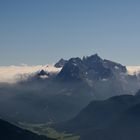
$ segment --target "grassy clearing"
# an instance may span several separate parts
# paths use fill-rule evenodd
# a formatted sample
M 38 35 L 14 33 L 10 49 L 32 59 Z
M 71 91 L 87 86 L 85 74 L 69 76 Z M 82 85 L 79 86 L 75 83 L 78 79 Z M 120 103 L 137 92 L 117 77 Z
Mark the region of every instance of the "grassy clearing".
M 24 128 L 25 129 L 29 130 L 40 135 L 44 135 L 50 137 L 50 138 L 54 138 L 58 140 L 79 140 L 80 138 L 80 136 L 72 135 L 74 134 L 69 134 L 65 132 L 59 132 L 52 128 L 48 127 L 48 125 L 46 124 L 31 124 L 23 123 L 19 123 L 20 127 Z

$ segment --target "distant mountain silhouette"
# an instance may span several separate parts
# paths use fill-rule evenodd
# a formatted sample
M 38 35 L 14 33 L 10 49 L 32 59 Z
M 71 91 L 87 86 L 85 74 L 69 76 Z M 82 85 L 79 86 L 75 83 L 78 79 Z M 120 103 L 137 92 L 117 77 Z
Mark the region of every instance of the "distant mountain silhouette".
M 69 80 L 74 79 L 72 80 L 84 79 L 86 78 L 91 79 L 92 77 L 92 80 L 108 78 L 111 76 L 113 76 L 113 73 L 126 73 L 127 71 L 126 67 L 118 63 L 113 62 L 109 60 L 104 60 L 97 55 L 99 54 L 95 54 L 88 57 L 83 57 L 83 59 L 78 58 L 72 58 L 66 63 L 65 64 L 62 70 L 59 74 L 58 76 L 65 80 Z
M 84 109 L 73 119 L 64 123 L 59 124 L 58 126 L 59 130 L 64 131 L 64 130 L 69 132 L 78 134 L 81 136 L 81 140 L 105 140 L 139 140 L 140 136 L 139 130 L 140 128 L 140 97 L 129 95 L 121 95 L 123 96 L 118 96 L 102 101 L 94 101 L 92 102 Z

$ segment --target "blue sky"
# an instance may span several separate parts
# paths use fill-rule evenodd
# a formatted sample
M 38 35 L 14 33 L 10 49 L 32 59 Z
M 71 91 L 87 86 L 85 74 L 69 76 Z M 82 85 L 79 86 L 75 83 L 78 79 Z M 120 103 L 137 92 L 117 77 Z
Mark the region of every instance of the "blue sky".
M 125 65 L 140 65 L 140 1 L 138 0 L 0 0 L 0 65 L 17 65 L 23 63 L 31 65 L 43 64 L 52 63 L 56 62 L 59 58 L 67 58 L 73 57 L 93 54 L 98 53 L 101 57 L 113 60 L 121 63 Z

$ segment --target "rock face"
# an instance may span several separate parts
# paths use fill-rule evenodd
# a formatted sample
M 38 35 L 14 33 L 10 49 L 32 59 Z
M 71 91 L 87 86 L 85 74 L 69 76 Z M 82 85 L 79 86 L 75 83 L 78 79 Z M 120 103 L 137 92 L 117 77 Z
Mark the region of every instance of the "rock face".
M 45 72 L 47 71 L 42 70 L 38 73 L 36 74 L 39 76 L 49 76 L 49 73 Z
M 58 75 L 59 78 L 65 80 L 81 80 L 83 77 L 84 79 L 86 67 L 84 66 L 83 61 L 79 58 L 71 58 L 65 65 L 62 69 L 61 71 Z
M 44 79 L 49 77 L 51 75 L 46 71 L 42 70 L 36 74 L 36 78 L 39 78 Z
M 104 59 L 104 66 L 110 68 L 111 70 L 125 73 L 127 72 L 126 66 L 124 66 L 118 63 L 113 62 L 109 60 Z
M 60 68 L 64 66 L 67 62 L 67 60 L 61 59 L 54 65 L 56 68 Z
M 83 57 L 83 59 L 77 58 L 71 58 L 64 66 L 58 76 L 62 79 L 65 80 L 82 80 L 86 78 L 88 79 L 95 80 L 110 78 L 112 75 L 113 77 L 113 73 L 125 73 L 127 72 L 126 67 L 122 65 L 108 60 L 104 60 L 101 58 L 96 54 L 88 57 Z
M 7 122 L 2 120 L 0 120 L 0 139 L 3 140 L 53 140 L 55 139 L 48 138 L 44 136 L 40 136 L 31 132 L 30 132 L 26 130 L 24 130 Z

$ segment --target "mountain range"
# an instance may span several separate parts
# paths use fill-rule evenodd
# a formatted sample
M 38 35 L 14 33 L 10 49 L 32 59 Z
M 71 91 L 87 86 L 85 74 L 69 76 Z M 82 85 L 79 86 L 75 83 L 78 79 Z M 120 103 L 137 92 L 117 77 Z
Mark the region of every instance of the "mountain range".
M 0 113 L 2 118 L 10 121 L 40 123 L 65 121 L 70 119 L 77 115 L 80 111 L 92 101 L 95 100 L 104 100 L 110 97 L 118 95 L 122 95 L 126 94 L 133 95 L 136 93 L 140 86 L 140 82 L 138 78 L 134 75 L 128 75 L 126 67 L 120 64 L 109 60 L 103 59 L 96 54 L 81 58 L 72 58 L 68 60 L 62 59 L 56 63 L 55 67 L 63 68 L 57 73 L 53 74 L 43 70 L 39 72 L 32 74 L 26 80 L 22 80 L 14 84 L 0 84 Z
M 51 136 L 53 135 L 52 133 L 60 134 L 60 137 L 64 136 L 77 136 L 75 138 L 82 140 L 121 140 L 139 140 L 140 136 L 139 130 L 140 128 L 140 81 L 139 74 L 130 75 L 127 70 L 126 66 L 109 60 L 103 59 L 97 54 L 81 58 L 78 57 L 67 60 L 61 59 L 54 65 L 54 72 L 48 71 L 43 69 L 34 73 L 29 74 L 24 78 L 19 80 L 15 83 L 0 83 L 0 115 L 2 119 L 0 121 L 0 139 L 7 140 L 11 139 L 26 140 L 30 139 L 35 140 L 52 140 L 46 137 L 38 135 L 24 129 L 21 129 L 13 124 L 19 125 L 20 122 L 30 125 L 31 124 L 45 124 L 48 126 L 39 127 L 36 125 L 37 130 L 33 132 L 42 131 L 38 134 L 45 134 L 46 130 L 51 130 Z M 7 122 L 2 120 L 9 120 Z
M 70 120 L 66 122 L 60 123 L 55 126 L 59 131 L 64 131 L 75 134 L 80 135 L 80 140 L 87 140 L 85 139 L 92 140 L 94 139 L 97 140 L 139 140 L 140 136 L 139 130 L 140 128 L 140 92 L 135 95 L 136 96 L 130 95 L 124 95 L 112 97 L 106 100 L 100 101 L 94 101 L 92 102 L 80 112 L 77 116 Z

